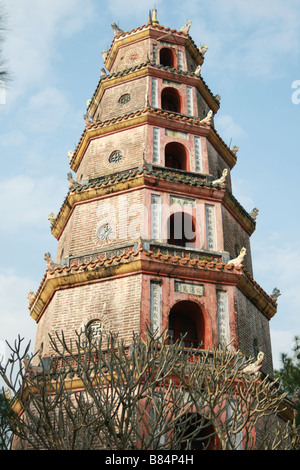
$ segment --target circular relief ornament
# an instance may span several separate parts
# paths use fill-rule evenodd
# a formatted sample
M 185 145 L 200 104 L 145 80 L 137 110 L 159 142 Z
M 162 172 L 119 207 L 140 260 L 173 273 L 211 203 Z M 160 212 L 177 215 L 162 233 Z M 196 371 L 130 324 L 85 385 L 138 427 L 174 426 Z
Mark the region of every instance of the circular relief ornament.
M 107 223 L 105 223 L 98 228 L 97 232 L 97 236 L 100 240 L 104 241 L 110 238 L 113 232 L 113 230 L 111 226 Z
M 108 159 L 109 163 L 114 164 L 119 163 L 121 160 L 123 156 L 121 151 L 117 150 L 114 150 L 110 155 Z
M 118 101 L 119 101 L 120 104 L 124 105 L 130 101 L 131 97 L 129 93 L 126 93 L 122 95 L 121 96 Z

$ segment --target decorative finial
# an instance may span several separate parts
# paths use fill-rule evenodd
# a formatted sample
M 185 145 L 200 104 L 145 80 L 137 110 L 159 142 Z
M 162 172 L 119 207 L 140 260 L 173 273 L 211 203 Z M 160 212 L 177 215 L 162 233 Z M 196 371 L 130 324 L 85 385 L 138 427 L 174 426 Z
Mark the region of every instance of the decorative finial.
M 154 24 L 158 25 L 159 23 L 157 19 L 157 10 L 156 8 L 152 10 L 152 24 Z

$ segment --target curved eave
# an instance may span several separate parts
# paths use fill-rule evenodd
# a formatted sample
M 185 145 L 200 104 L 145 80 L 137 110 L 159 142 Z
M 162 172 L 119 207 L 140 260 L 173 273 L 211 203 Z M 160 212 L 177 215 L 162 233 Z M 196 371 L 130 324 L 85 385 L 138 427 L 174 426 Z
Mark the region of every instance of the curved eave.
M 71 169 L 76 172 L 92 139 L 105 135 L 145 124 L 161 125 L 175 130 L 207 136 L 207 138 L 212 145 L 218 152 L 231 169 L 236 165 L 237 158 L 221 138 L 213 127 L 205 124 L 202 124 L 203 120 L 198 119 L 183 115 L 162 110 L 157 108 L 148 107 L 137 111 L 111 119 L 105 122 L 95 122 L 86 127 L 81 137 L 70 163 Z
M 144 25 L 129 32 L 125 32 L 115 37 L 107 54 L 104 64 L 109 72 L 112 68 L 119 49 L 124 46 L 130 44 L 149 38 L 155 39 L 156 41 L 163 40 L 167 40 L 171 43 L 178 44 L 185 46 L 195 62 L 201 65 L 204 59 L 202 54 L 199 51 L 194 42 L 189 35 L 174 29 L 166 28 L 160 25 Z
M 243 267 L 237 268 L 218 261 L 211 261 L 195 258 L 166 255 L 160 252 L 146 251 L 141 245 L 138 249 L 129 253 L 124 251 L 122 255 L 75 266 L 68 266 L 56 267 L 51 271 L 47 271 L 36 295 L 35 299 L 29 308 L 33 319 L 38 322 L 50 301 L 57 290 L 77 287 L 81 285 L 96 283 L 104 279 L 127 275 L 148 274 L 178 278 L 194 279 L 203 282 L 207 282 L 237 286 L 257 307 L 269 320 L 276 314 L 276 304 L 251 277 Z
M 63 204 L 52 228 L 52 234 L 58 241 L 68 221 L 75 206 L 79 204 L 101 198 L 107 194 L 120 193 L 129 189 L 142 188 L 155 188 L 162 191 L 172 191 L 179 192 L 188 197 L 219 200 L 231 213 L 250 236 L 255 230 L 256 223 L 232 195 L 231 193 L 222 186 L 213 187 L 210 183 L 206 183 L 206 179 L 203 175 L 196 178 L 194 174 L 186 174 L 180 175 L 177 182 L 172 172 L 165 171 L 164 167 L 155 167 L 151 170 L 142 168 L 113 175 L 110 181 L 97 184 L 97 179 L 89 185 L 85 189 L 70 191 Z M 182 181 L 185 177 L 186 182 Z
M 100 81 L 94 94 L 90 105 L 88 109 L 89 116 L 93 118 L 100 103 L 102 97 L 106 89 L 117 85 L 124 82 L 130 81 L 147 76 L 161 78 L 172 81 L 177 81 L 187 85 L 196 87 L 212 111 L 216 114 L 220 106 L 219 102 L 214 97 L 201 76 L 197 76 L 192 72 L 185 72 L 158 65 L 148 62 L 149 63 L 139 65 L 127 70 L 103 77 Z

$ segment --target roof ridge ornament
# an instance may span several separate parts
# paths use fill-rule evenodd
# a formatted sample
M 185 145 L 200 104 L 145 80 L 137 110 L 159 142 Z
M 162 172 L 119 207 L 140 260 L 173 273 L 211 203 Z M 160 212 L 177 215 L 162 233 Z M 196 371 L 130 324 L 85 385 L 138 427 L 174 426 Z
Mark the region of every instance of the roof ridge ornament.
M 116 23 L 113 23 L 111 26 L 113 30 L 114 34 L 115 37 L 119 35 L 124 33 L 125 32 L 121 29 L 119 27 Z
M 155 7 L 152 11 L 152 24 L 155 25 L 159 25 L 159 21 L 157 19 L 157 10 Z
M 184 26 L 178 31 L 181 32 L 185 34 L 188 34 L 189 32 L 190 26 L 191 28 L 192 21 L 190 20 L 188 20 Z

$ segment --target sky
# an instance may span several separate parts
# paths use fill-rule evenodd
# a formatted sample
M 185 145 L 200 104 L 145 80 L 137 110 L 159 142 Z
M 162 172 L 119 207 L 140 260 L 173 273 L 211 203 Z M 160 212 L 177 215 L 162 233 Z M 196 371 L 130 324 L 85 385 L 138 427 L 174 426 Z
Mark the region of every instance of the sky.
M 300 6 L 299 0 L 184 0 L 138 0 L 0 0 L 0 4 L 6 15 L 6 27 L 3 54 L 12 80 L 0 89 L 0 354 L 8 355 L 5 341 L 12 343 L 19 335 L 34 343 L 36 324 L 29 314 L 27 294 L 29 290 L 36 291 L 45 273 L 44 253 L 49 252 L 56 257 L 57 241 L 51 234 L 48 213 L 58 212 L 68 191 L 68 151 L 75 149 L 84 128 L 84 115 L 87 101 L 95 91 L 103 64 L 101 50 L 110 48 L 113 38 L 111 24 L 116 22 L 125 32 L 147 23 L 149 9 L 157 7 L 159 24 L 179 30 L 188 20 L 193 20 L 189 34 L 197 45 L 204 44 L 208 46 L 201 75 L 213 94 L 221 94 L 221 106 L 215 118 L 216 129 L 227 145 L 239 145 L 237 166 L 232 170 L 233 194 L 248 212 L 256 206 L 259 210 L 256 230 L 251 238 L 254 278 L 269 295 L 275 286 L 281 290 L 277 314 L 270 322 L 274 367 L 280 367 L 280 353 L 291 354 L 294 335 L 300 335 L 300 297 L 299 293 L 300 263 L 299 179 L 300 169 Z

